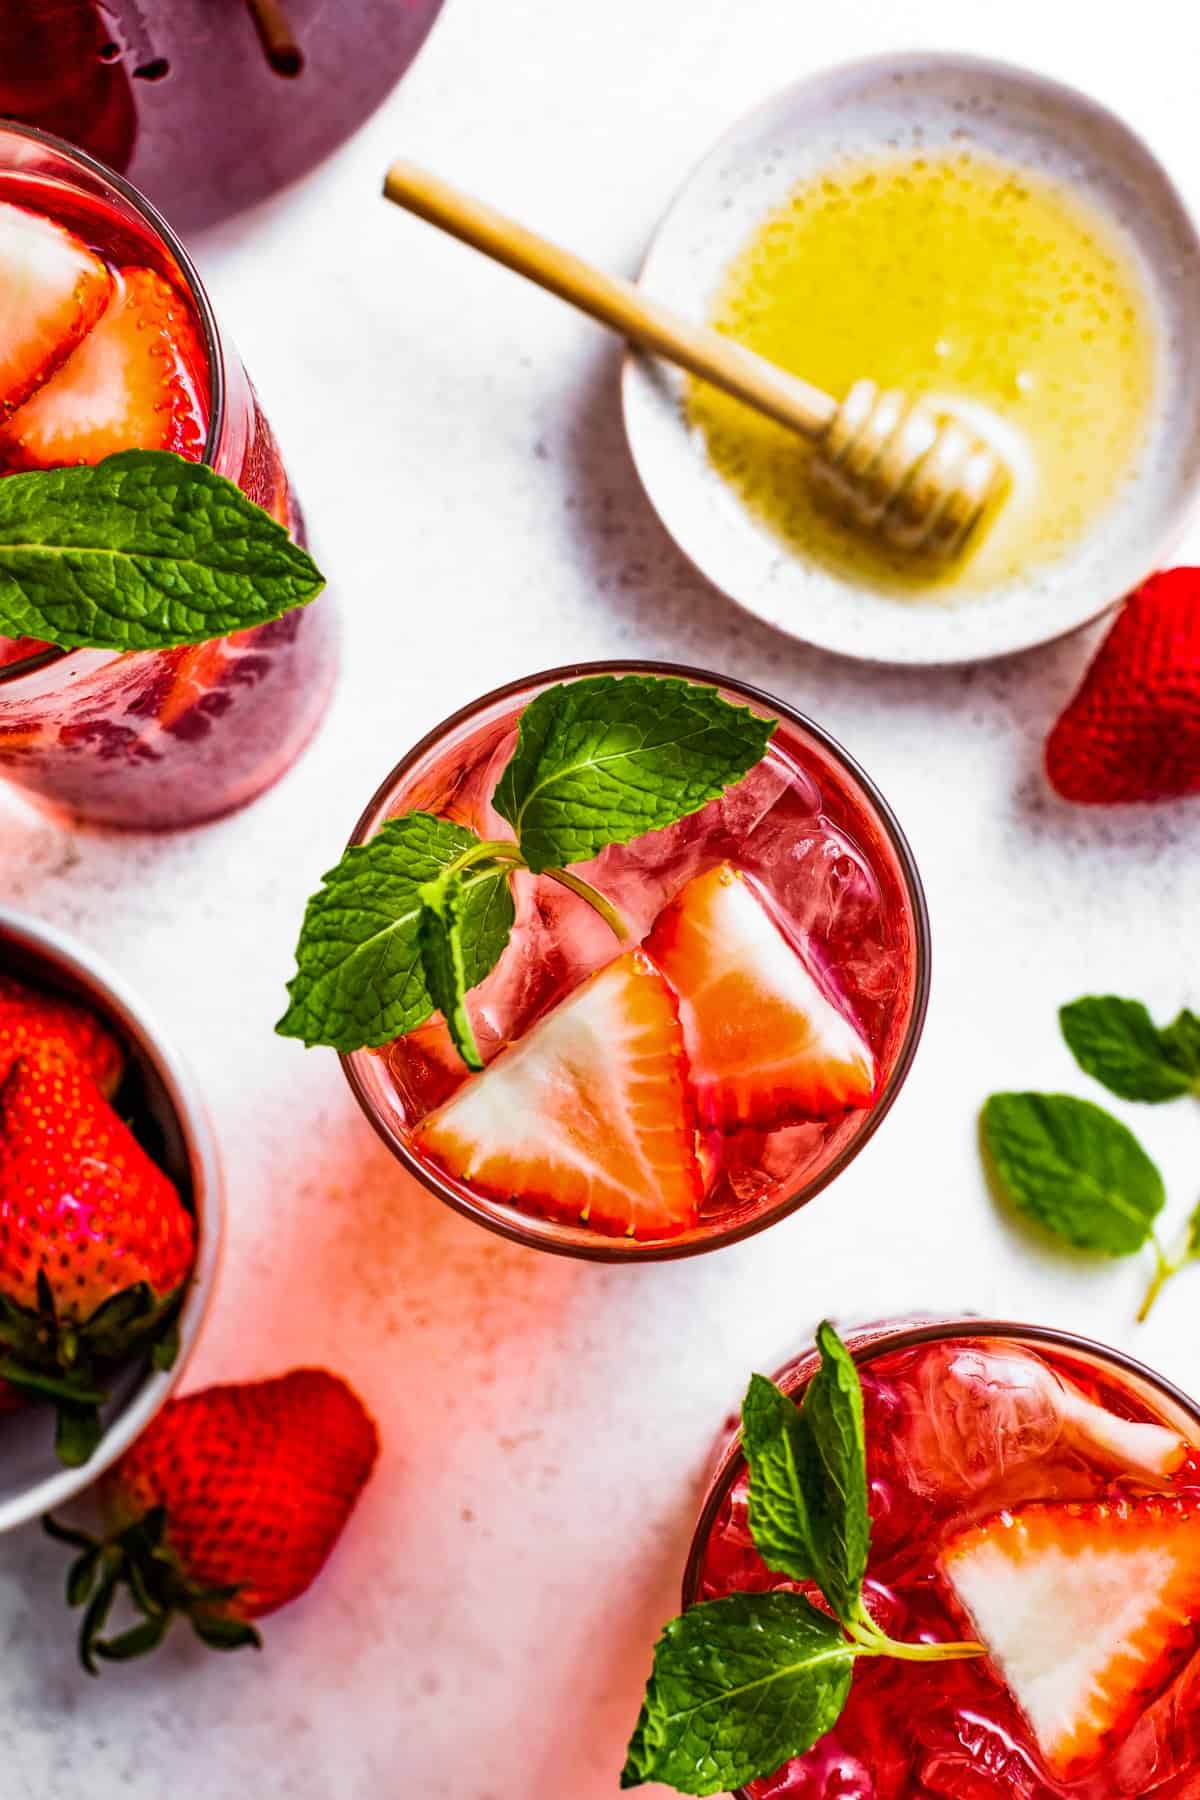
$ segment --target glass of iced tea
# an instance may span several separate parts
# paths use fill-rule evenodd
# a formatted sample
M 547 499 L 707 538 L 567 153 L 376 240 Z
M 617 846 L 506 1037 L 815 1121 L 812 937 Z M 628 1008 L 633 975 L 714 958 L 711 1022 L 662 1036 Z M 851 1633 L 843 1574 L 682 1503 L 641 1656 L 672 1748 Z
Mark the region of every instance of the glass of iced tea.
M 162 218 L 134 189 L 89 156 L 32 129 L 0 122 L 0 476 L 85 463 L 131 448 L 165 450 L 212 465 L 302 541 L 304 528 L 274 439 L 237 354 L 223 342 L 210 302 L 183 248 Z M 283 774 L 314 732 L 332 691 L 339 656 L 336 614 L 328 596 L 264 625 L 196 646 L 148 652 L 63 651 L 29 640 L 0 640 L 0 776 L 53 807 L 95 823 L 146 828 L 184 827 L 223 815 L 253 798 Z
M 871 1325 L 847 1336 L 862 1384 L 872 1533 L 863 1596 L 869 1614 L 893 1638 L 929 1644 L 963 1637 L 964 1628 L 985 1642 L 986 1656 L 931 1662 L 866 1659 L 856 1666 L 848 1700 L 834 1727 L 804 1754 L 738 1791 L 738 1800 L 1149 1800 L 1183 1800 L 1200 1792 L 1200 1419 L 1196 1405 L 1156 1374 L 1116 1351 L 1063 1332 L 1007 1322 L 963 1319 Z M 764 1564 L 748 1529 L 748 1471 L 735 1436 L 724 1447 L 696 1529 L 684 1581 L 683 1604 L 796 1587 Z M 818 1364 L 813 1351 L 786 1365 L 775 1381 L 798 1405 Z
M 561 682 L 630 676 L 698 684 L 775 725 L 765 753 L 744 777 L 697 811 L 572 866 L 565 880 L 597 894 L 624 922 L 621 942 L 593 904 L 561 879 L 523 869 L 512 877 L 516 921 L 499 962 L 466 999 L 484 1069 L 469 1075 L 440 1015 L 387 1045 L 343 1055 L 343 1067 L 369 1120 L 402 1163 L 439 1197 L 478 1222 L 528 1246 L 609 1261 L 682 1256 L 738 1240 L 785 1216 L 835 1179 L 879 1126 L 907 1074 L 924 1021 L 929 967 L 927 911 L 912 854 L 889 807 L 860 768 L 818 726 L 769 696 L 722 676 L 655 663 L 573 665 L 520 680 L 483 697 L 436 728 L 388 775 L 358 824 L 351 845 L 369 844 L 390 819 L 420 811 L 501 843 L 513 834 L 493 802 L 527 707 Z

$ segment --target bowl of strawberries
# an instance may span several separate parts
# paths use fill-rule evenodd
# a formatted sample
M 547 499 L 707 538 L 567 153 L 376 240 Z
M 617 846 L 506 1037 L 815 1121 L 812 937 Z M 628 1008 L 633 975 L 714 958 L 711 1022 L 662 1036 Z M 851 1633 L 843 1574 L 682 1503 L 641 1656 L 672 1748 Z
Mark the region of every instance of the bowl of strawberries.
M 123 982 L 89 951 L 48 925 L 0 907 L 0 1532 L 35 1518 L 87 1486 L 126 1451 L 164 1405 L 196 1344 L 215 1282 L 223 1227 L 223 1180 L 206 1112 L 189 1072 Z

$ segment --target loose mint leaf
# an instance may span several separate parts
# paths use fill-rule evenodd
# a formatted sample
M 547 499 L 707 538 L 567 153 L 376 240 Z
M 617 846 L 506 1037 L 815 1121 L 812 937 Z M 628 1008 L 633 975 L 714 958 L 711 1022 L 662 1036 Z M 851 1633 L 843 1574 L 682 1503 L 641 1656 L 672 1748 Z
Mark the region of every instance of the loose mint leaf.
M 1200 1202 L 1189 1216 L 1187 1231 L 1187 1255 L 1189 1259 L 1195 1259 L 1200 1256 Z
M 167 452 L 134 450 L 116 454 L 95 465 L 12 475 L 0 482 L 0 636 L 40 638 L 66 648 L 148 649 L 199 642 L 272 620 L 291 608 L 311 602 L 325 584 L 310 556 L 266 513 L 214 470 Z
M 347 1051 L 380 1045 L 421 1025 L 435 1009 L 426 981 L 418 934 L 422 888 L 480 841 L 469 831 L 430 814 L 412 813 L 388 821 L 368 844 L 349 849 L 308 904 L 297 951 L 297 973 L 289 985 L 290 1006 L 275 1029 L 281 1034 Z M 459 924 L 465 985 L 472 988 L 490 971 L 505 947 L 515 914 L 506 874 L 490 864 L 478 864 L 465 871 Z
M 860 1595 L 868 1558 L 870 1535 L 862 1390 L 856 1365 L 832 1326 L 827 1321 L 818 1328 L 817 1340 L 822 1362 L 806 1388 L 800 1423 L 811 1449 L 805 1464 L 812 1537 L 819 1558 L 818 1577 L 824 1596 L 840 1619 L 848 1622 L 861 1611 Z
M 981 1126 L 984 1149 L 1000 1191 L 1018 1210 L 1075 1246 L 1116 1256 L 1130 1253 L 1142 1247 L 1166 1198 L 1162 1177 L 1133 1134 L 1109 1113 L 1089 1102 L 1065 1095 L 1003 1092 L 990 1097 L 983 1108 Z
M 791 1758 L 802 1754 L 835 1725 L 848 1697 L 855 1652 L 836 1623 L 793 1592 L 740 1594 L 696 1606 L 667 1625 L 659 1641 L 642 1711 L 631 1741 L 620 1783 L 623 1789 L 658 1780 L 688 1795 L 717 1795 L 772 1773 Z
M 1189 1075 L 1193 1090 L 1200 1093 L 1200 1017 L 1186 1009 L 1179 1013 L 1171 1025 L 1163 1029 L 1160 1035 L 1165 1053 L 1169 1059 Z
M 1143 1003 L 1110 995 L 1083 997 L 1061 1008 L 1059 1016 L 1064 1038 L 1080 1066 L 1111 1091 L 1128 1100 L 1156 1103 L 1168 1101 L 1200 1088 L 1200 1020 L 1185 1010 L 1166 1030 L 1158 1030 Z
M 673 677 L 598 675 L 554 686 L 535 698 L 521 716 L 517 747 L 495 790 L 494 806 L 516 831 L 528 866 L 536 871 L 588 860 L 609 844 L 621 844 L 687 817 L 741 779 L 761 758 L 777 722 L 725 702 L 715 689 Z
M 418 943 L 427 990 L 436 1008 L 443 1013 L 452 1040 L 467 1067 L 473 1070 L 482 1070 L 483 1064 L 465 1004 L 467 984 L 462 925 L 467 897 L 463 872 L 452 868 L 419 889 L 422 906 L 418 921 Z

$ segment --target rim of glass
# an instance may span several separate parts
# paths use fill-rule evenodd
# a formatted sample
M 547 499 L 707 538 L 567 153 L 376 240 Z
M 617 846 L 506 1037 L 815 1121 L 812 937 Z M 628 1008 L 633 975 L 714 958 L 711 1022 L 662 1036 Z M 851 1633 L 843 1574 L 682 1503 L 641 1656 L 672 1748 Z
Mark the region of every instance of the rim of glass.
M 16 137 L 45 147 L 84 169 L 114 190 L 138 214 L 162 242 L 178 268 L 201 323 L 208 368 L 210 396 L 210 419 L 201 462 L 211 467 L 224 427 L 226 382 L 221 338 L 213 307 L 188 251 L 160 211 L 121 175 L 89 153 L 53 133 L 8 119 L 0 119 L 0 137 Z M 18 681 L 85 652 L 54 647 L 20 662 L 0 668 L 0 687 Z
M 905 1034 L 883 1092 L 858 1131 L 818 1176 L 749 1218 L 691 1240 L 641 1244 L 597 1237 L 596 1244 L 556 1240 L 552 1223 L 539 1233 L 515 1217 L 502 1216 L 486 1201 L 461 1194 L 416 1156 L 390 1121 L 381 1116 L 359 1075 L 357 1060 L 371 1051 L 338 1052 L 344 1074 L 366 1119 L 399 1161 L 425 1188 L 462 1215 L 513 1242 L 549 1253 L 608 1263 L 666 1261 L 702 1254 L 746 1239 L 789 1216 L 829 1186 L 874 1135 L 894 1103 L 911 1068 L 923 1029 L 929 1000 L 931 949 L 928 907 L 913 851 L 890 805 L 855 759 L 822 727 L 795 708 L 757 687 L 713 671 L 661 660 L 603 659 L 557 666 L 507 682 L 461 708 L 426 733 L 379 784 L 355 826 L 346 848 L 359 847 L 370 837 L 375 819 L 395 788 L 444 737 L 491 707 L 531 690 L 600 673 L 672 676 L 731 690 L 779 715 L 811 737 L 861 787 L 895 855 L 908 900 L 914 941 L 912 1002 Z
M 947 1319 L 910 1324 L 900 1322 L 890 1330 L 887 1321 L 879 1321 L 882 1335 L 849 1351 L 857 1365 L 865 1365 L 878 1356 L 945 1339 L 1001 1338 L 1025 1341 L 1088 1356 L 1097 1356 L 1123 1374 L 1133 1376 L 1161 1394 L 1195 1422 L 1200 1437 L 1200 1404 L 1160 1373 L 1121 1349 L 1067 1330 L 1015 1321 L 962 1315 Z M 682 1603 L 685 1610 L 695 1602 L 703 1558 L 718 1512 L 744 1466 L 739 1433 L 734 1433 L 717 1462 L 693 1533 L 682 1582 Z M 809 1348 L 798 1350 L 796 1361 L 809 1353 Z M 871 1330 L 870 1322 L 856 1329 Z

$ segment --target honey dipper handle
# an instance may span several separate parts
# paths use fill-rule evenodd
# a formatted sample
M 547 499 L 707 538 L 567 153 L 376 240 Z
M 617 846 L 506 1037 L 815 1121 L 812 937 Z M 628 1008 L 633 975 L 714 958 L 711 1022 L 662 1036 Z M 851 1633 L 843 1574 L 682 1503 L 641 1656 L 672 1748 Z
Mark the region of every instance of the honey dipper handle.
M 814 438 L 826 432 L 838 410 L 836 402 L 821 390 L 789 374 L 715 330 L 691 322 L 645 295 L 633 282 L 603 272 L 412 163 L 401 159 L 391 165 L 383 189 L 388 199 L 564 299 L 633 342 L 692 372 L 779 422 Z

